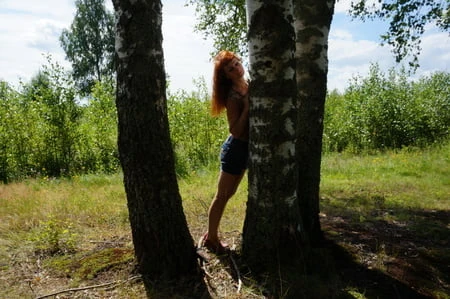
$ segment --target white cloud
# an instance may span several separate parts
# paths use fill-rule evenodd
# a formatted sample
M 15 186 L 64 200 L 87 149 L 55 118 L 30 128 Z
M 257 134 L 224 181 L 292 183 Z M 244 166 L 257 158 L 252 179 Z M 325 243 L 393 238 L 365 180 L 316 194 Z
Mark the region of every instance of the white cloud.
M 350 32 L 344 30 L 332 28 L 329 39 L 329 59 L 328 90 L 336 89 L 342 91 L 347 87 L 350 79 L 357 75 L 366 75 L 372 63 L 378 63 L 381 68 L 386 68 L 391 65 L 393 60 L 388 48 L 382 47 L 375 41 L 362 39 L 356 40 Z
M 450 39 L 448 33 L 441 32 L 437 32 L 432 34 L 427 35 L 422 39 L 421 44 L 422 49 L 421 54 L 419 57 L 419 62 L 421 66 L 421 69 L 426 70 L 434 71 L 441 70 L 450 70 Z
M 35 24 L 31 30 L 26 33 L 25 39 L 27 46 L 38 49 L 43 52 L 56 52 L 60 51 L 59 42 L 59 37 L 62 31 L 65 27 L 63 23 L 57 22 L 50 19 L 39 19 Z
M 26 82 L 37 72 L 42 65 L 46 64 L 45 54 L 50 53 L 53 59 L 68 67 L 70 64 L 65 60 L 65 54 L 60 45 L 59 38 L 63 28 L 69 28 L 75 13 L 75 5 L 73 0 L 47 0 L 43 1 L 27 0 L 1 0 L 0 5 L 0 56 L 0 78 L 16 86 L 20 79 Z M 192 80 L 203 76 L 209 83 L 212 72 L 209 54 L 212 50 L 211 44 L 203 39 L 200 34 L 194 34 L 193 29 L 195 19 L 193 7 L 184 7 L 184 1 L 172 1 L 163 5 L 163 42 L 166 68 L 171 84 L 171 89 L 176 90 L 181 89 L 192 90 Z M 106 1 L 107 8 L 112 9 L 112 1 Z
M 211 42 L 205 41 L 201 35 L 193 32 L 195 20 L 194 11 L 193 7 L 186 7 L 179 4 L 177 6 L 173 3 L 163 6 L 163 45 L 164 49 L 166 72 L 169 74 L 170 88 L 173 92 L 179 89 L 188 90 L 193 90 L 192 80 L 202 77 L 209 83 L 212 75 L 212 63 L 209 58 L 212 50 Z
M 64 53 L 60 47 L 58 38 L 62 28 L 69 26 L 72 19 L 72 14 L 75 10 L 73 1 L 49 0 L 42 4 L 43 1 L 24 1 L 5 0 L 0 2 L 0 45 L 0 78 L 16 86 L 20 79 L 27 81 L 33 76 L 46 61 L 44 54 L 50 53 L 55 60 L 63 62 L 63 66 L 68 64 L 64 62 Z
M 372 36 L 372 40 L 366 39 L 358 39 L 354 36 L 364 36 L 359 32 L 352 32 L 338 28 L 332 27 L 329 40 L 329 62 L 328 85 L 329 90 L 337 89 L 343 92 L 353 77 L 358 76 L 366 76 L 370 70 L 370 65 L 375 63 L 379 66 L 381 71 L 386 72 L 391 68 L 399 68 L 403 65 L 407 65 L 407 60 L 398 65 L 395 61 L 394 55 L 388 46 L 381 46 L 379 42 Z M 420 67 L 412 78 L 417 78 L 438 71 L 450 71 L 450 39 L 448 33 L 439 32 L 435 29 L 429 27 L 422 39 L 421 45 L 422 49 L 419 58 Z M 371 24 L 364 24 L 360 30 L 364 32 L 364 27 Z M 354 30 L 357 26 L 348 26 Z
M 64 60 L 65 54 L 59 43 L 59 36 L 62 29 L 70 27 L 75 11 L 74 0 L 0 0 L 0 78 L 16 86 L 19 78 L 28 81 L 46 61 L 43 54 L 51 53 L 53 59 L 66 67 L 70 64 Z M 202 35 L 193 32 L 195 21 L 195 7 L 184 5 L 185 0 L 164 1 L 163 10 L 163 29 L 166 72 L 168 73 L 172 91 L 183 89 L 188 91 L 194 88 L 192 81 L 203 76 L 209 85 L 211 83 L 212 65 L 210 58 L 212 43 L 203 39 Z M 392 54 L 387 47 L 378 46 L 378 35 L 373 31 L 374 24 L 369 23 L 361 24 L 352 22 L 340 12 L 347 11 L 351 0 L 339 0 L 336 6 L 336 14 L 334 18 L 329 43 L 329 88 L 343 90 L 354 75 L 367 75 L 370 64 L 377 62 L 383 70 L 396 66 Z M 440 70 L 450 71 L 450 41 L 448 33 L 440 33 L 432 30 L 423 37 L 420 61 L 421 66 L 418 75 Z M 106 1 L 107 8 L 112 9 L 111 1 Z

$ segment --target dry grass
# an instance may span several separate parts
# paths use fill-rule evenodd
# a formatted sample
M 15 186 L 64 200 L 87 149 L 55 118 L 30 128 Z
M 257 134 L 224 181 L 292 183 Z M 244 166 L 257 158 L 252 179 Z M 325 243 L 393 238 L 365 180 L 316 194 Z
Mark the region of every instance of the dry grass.
M 245 215 L 247 188 L 245 180 L 235 197 L 228 204 L 221 227 L 224 239 L 236 248 L 233 255 L 238 267 L 233 266 L 229 258 L 214 257 L 203 267 L 208 272 L 204 276 L 208 297 L 216 298 L 401 298 L 449 298 L 450 288 L 450 254 L 448 250 L 450 237 L 450 147 L 448 145 L 424 151 L 408 150 L 375 155 L 357 156 L 335 154 L 324 157 L 323 163 L 321 220 L 328 242 L 324 247 L 316 249 L 311 253 L 316 262 L 310 271 L 287 269 L 271 277 L 255 279 L 239 258 L 240 234 Z M 114 282 L 110 285 L 59 294 L 56 298 L 147 298 L 142 282 L 135 278 L 132 247 L 125 196 L 120 175 L 106 176 L 92 175 L 67 179 L 55 179 L 41 178 L 0 186 L 0 298 L 33 298 L 61 290 Z M 214 194 L 217 178 L 216 170 L 205 170 L 179 180 L 185 213 L 195 241 L 204 232 L 207 220 L 207 209 Z M 152 298 L 182 298 L 183 290 L 167 287 L 154 293 Z M 238 268 L 243 284 L 242 289 L 237 293 L 237 273 Z M 272 284 L 277 284 L 276 293 L 270 292 Z M 51 247 L 58 252 L 50 253 Z

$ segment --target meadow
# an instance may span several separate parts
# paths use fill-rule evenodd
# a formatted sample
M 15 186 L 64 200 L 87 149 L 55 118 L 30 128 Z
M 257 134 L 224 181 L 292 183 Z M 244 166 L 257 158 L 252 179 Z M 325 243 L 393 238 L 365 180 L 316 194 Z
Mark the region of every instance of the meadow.
M 323 156 L 321 188 L 321 222 L 326 238 L 332 245 L 315 251 L 322 256 L 322 262 L 313 273 L 304 273 L 301 269 L 295 274 L 302 289 L 303 298 L 450 298 L 450 250 L 450 143 L 445 143 L 424 149 L 408 148 L 370 154 L 328 153 Z M 125 195 L 120 174 L 105 175 L 85 175 L 62 178 L 39 177 L 0 186 L 0 298 L 41 298 L 45 295 L 65 291 L 52 298 L 145 298 L 144 286 L 133 271 L 135 264 Z M 195 241 L 205 229 L 208 205 L 215 191 L 217 167 L 213 166 L 192 172 L 179 178 L 179 187 L 188 224 Z M 242 272 L 244 287 L 236 295 L 236 282 L 217 261 L 209 270 L 221 279 L 209 279 L 211 298 L 264 298 L 262 287 L 254 284 L 250 274 Z M 238 245 L 245 213 L 247 184 L 245 180 L 235 197 L 228 204 L 221 227 L 222 234 L 230 243 Z M 154 298 L 177 298 L 169 289 L 164 293 L 156 293 Z M 286 282 L 286 294 L 277 296 L 289 298 L 289 288 L 295 288 Z
M 326 242 L 311 252 L 314 264 L 280 273 L 278 281 L 257 282 L 239 258 L 240 236 L 246 210 L 247 184 L 246 179 L 227 206 L 221 225 L 222 236 L 233 248 L 237 266 L 217 258 L 202 267 L 206 298 L 291 298 L 294 293 L 296 298 L 450 298 L 450 144 L 448 139 L 450 124 L 450 74 L 438 72 L 411 82 L 405 70 L 391 70 L 386 75 L 374 64 L 367 77 L 355 77 L 345 92 L 330 91 L 327 96 L 324 119 L 322 171 L 320 191 L 320 219 Z M 99 82 L 82 102 L 69 75 L 56 65 L 52 64 L 17 91 L 6 82 L 0 81 L 0 278 L 0 298 L 146 298 L 144 287 L 136 272 L 126 199 L 118 160 L 116 107 L 114 102 L 115 88 L 113 82 Z M 167 101 L 171 138 L 176 160 L 175 167 L 187 222 L 194 242 L 204 233 L 207 220 L 207 209 L 214 194 L 218 173 L 217 151 L 228 133 L 225 116 L 214 118 L 209 115 L 209 95 L 205 80 L 194 81 L 197 91 L 168 93 Z M 150 298 L 185 298 L 183 287 L 176 287 L 180 282 L 162 286 L 163 282 L 155 282 L 155 291 Z M 271 282 L 283 286 L 279 294 L 268 294 Z M 238 288 L 237 276 L 241 278 L 242 288 Z

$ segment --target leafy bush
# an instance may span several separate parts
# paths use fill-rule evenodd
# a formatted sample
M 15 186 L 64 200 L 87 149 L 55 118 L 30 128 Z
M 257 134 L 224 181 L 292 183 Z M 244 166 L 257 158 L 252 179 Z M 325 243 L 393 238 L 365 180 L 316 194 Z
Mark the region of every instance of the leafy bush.
M 83 109 L 83 116 L 80 128 L 81 133 L 80 138 L 81 141 L 79 150 L 80 158 L 80 163 L 79 167 L 82 172 L 103 173 L 112 173 L 117 172 L 120 167 L 119 163 L 117 143 L 117 113 L 115 103 L 115 88 L 113 82 L 98 82 L 94 85 L 91 96 L 87 99 L 87 103 Z
M 47 254 L 51 255 L 58 254 L 64 254 L 73 252 L 76 250 L 77 238 L 77 234 L 73 232 L 72 224 L 56 219 L 53 215 L 46 221 L 41 223 L 37 231 L 32 238 L 36 251 L 43 254 Z
M 51 62 L 27 84 L 23 84 L 22 90 L 16 91 L 5 82 L 0 83 L 0 181 L 6 183 L 12 180 L 19 180 L 29 176 L 71 176 L 87 173 L 111 173 L 119 170 L 117 142 L 117 119 L 115 103 L 115 87 L 112 81 L 97 83 L 88 97 L 79 99 L 69 75 L 60 66 Z M 357 152 L 414 146 L 422 147 L 448 139 L 450 123 L 450 73 L 436 73 L 411 82 L 403 69 L 397 72 L 392 69 L 386 74 L 382 73 L 377 65 L 373 65 L 367 78 L 355 77 L 345 93 L 332 92 L 327 96 L 323 142 L 324 151 L 353 151 Z M 176 171 L 178 175 L 185 175 L 200 168 L 217 164 L 220 145 L 228 134 L 225 115 L 215 118 L 210 115 L 210 94 L 203 79 L 195 82 L 196 91 L 189 93 L 181 91 L 168 95 L 168 113 L 172 143 L 176 159 Z
M 448 130 L 450 123 L 450 74 L 439 73 L 423 78 L 416 82 L 409 81 L 407 75 L 403 69 L 398 73 L 391 69 L 387 75 L 381 72 L 377 65 L 373 65 L 367 78 L 355 78 L 343 95 L 333 92 L 328 96 L 325 115 L 324 146 L 324 151 L 339 151 L 348 150 L 352 151 L 390 149 L 414 146 L 422 147 L 448 138 Z
M 211 117 L 209 112 L 210 108 L 210 97 L 204 80 L 195 81 L 198 90 L 189 94 L 183 91 L 178 92 L 173 95 L 169 95 L 168 102 L 168 112 L 172 144 L 175 152 L 176 160 L 176 172 L 180 175 L 185 175 L 194 170 L 207 165 L 218 160 L 220 146 L 228 134 L 226 121 L 223 116 L 215 118 Z
M 43 67 L 37 75 L 28 83 L 22 85 L 22 91 L 14 91 L 5 81 L 0 83 L 0 117 L 2 121 L 0 128 L 0 180 L 6 183 L 12 180 L 19 180 L 29 176 L 44 176 L 48 177 L 69 176 L 89 172 L 106 172 L 117 171 L 118 165 L 116 139 L 117 125 L 114 100 L 114 85 L 110 82 L 98 83 L 93 90 L 87 106 L 82 104 L 88 100 L 78 98 L 69 74 L 60 66 L 51 62 L 48 57 L 49 65 Z

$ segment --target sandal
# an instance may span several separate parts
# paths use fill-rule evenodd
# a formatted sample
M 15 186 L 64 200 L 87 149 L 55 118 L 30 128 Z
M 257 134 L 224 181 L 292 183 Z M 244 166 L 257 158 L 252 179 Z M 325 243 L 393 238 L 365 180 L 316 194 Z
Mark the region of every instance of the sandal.
M 208 237 L 207 232 L 201 239 L 201 246 L 206 248 L 210 251 L 218 255 L 224 254 L 228 252 L 230 250 L 228 245 L 219 241 L 218 242 L 214 242 L 206 238 Z

